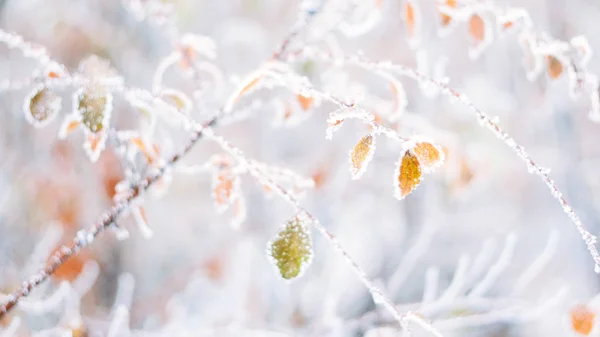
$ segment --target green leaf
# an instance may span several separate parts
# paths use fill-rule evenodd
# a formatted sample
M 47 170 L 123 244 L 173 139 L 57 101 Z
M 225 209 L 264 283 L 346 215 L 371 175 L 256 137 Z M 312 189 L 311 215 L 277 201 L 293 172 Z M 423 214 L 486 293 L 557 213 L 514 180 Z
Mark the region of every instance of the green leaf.
M 300 276 L 312 260 L 312 245 L 310 231 L 307 225 L 309 219 L 301 215 L 297 215 L 286 222 L 286 223 L 268 245 L 268 254 L 272 261 L 279 271 L 280 275 L 286 280 L 290 280 Z

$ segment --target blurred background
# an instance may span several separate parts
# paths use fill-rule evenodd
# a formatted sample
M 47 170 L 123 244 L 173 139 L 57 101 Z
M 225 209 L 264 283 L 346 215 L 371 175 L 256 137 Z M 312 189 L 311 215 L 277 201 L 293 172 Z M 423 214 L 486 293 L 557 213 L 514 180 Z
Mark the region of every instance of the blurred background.
M 240 100 L 235 107 L 252 107 L 248 115 L 216 128 L 216 132 L 259 162 L 289 169 L 316 182 L 300 202 L 330 230 L 367 275 L 385 290 L 401 312 L 423 308 L 424 316 L 446 336 L 562 336 L 600 332 L 580 327 L 595 320 L 598 275 L 575 227 L 539 178 L 531 174 L 513 151 L 482 126 L 465 107 L 442 96 L 430 95 L 414 80 L 400 79 L 409 101 L 402 119 L 385 123 L 406 135 L 416 133 L 429 137 L 446 149 L 447 163 L 426 178 L 416 191 L 399 202 L 394 196 L 394 172 L 403 147 L 381 137 L 372 162 L 361 180 L 351 180 L 348 152 L 369 129 L 360 122 L 345 123 L 330 141 L 325 139 L 327 115 L 337 106 L 323 101 L 303 112 L 293 92 L 280 88 L 257 91 Z M 130 231 L 128 239 L 120 240 L 110 230 L 58 270 L 49 281 L 30 295 L 39 302 L 55 293 L 63 281 L 78 282 L 86 294 L 67 296 L 41 310 L 18 308 L 0 323 L 0 333 L 18 316 L 20 323 L 9 335 L 25 336 L 106 335 L 217 336 L 397 336 L 401 328 L 378 306 L 340 255 L 317 232 L 313 233 L 314 259 L 304 275 L 290 283 L 281 279 L 267 257 L 266 244 L 296 211 L 249 176 L 243 175 L 240 189 L 246 203 L 247 217 L 239 226 L 232 225 L 232 212 L 217 213 L 211 193 L 211 173 L 191 174 L 174 170 L 169 187 L 162 196 L 147 195 L 143 202 L 152 237 L 144 237 L 130 214 L 117 223 Z M 416 67 L 436 77 L 435 69 L 444 69 L 450 86 L 467 95 L 521 144 L 540 166 L 551 168 L 551 175 L 590 232 L 600 235 L 600 125 L 589 119 L 590 102 L 586 95 L 571 99 L 567 75 L 552 79 L 545 71 L 532 82 L 527 79 L 517 32 L 495 37 L 477 60 L 469 57 L 471 38 L 468 23 L 458 22 L 443 38 L 437 34 L 440 15 L 433 0 L 420 1 L 420 44 L 410 46 L 405 3 L 399 0 L 363 1 L 333 1 L 380 12 L 376 23 L 366 33 L 351 37 L 336 28 L 320 38 L 349 56 L 362 52 L 366 57 Z M 91 163 L 82 146 L 85 135 L 79 131 L 62 140 L 57 137 L 63 118 L 72 111 L 70 90 L 59 91 L 64 103 L 56 119 L 43 128 L 33 128 L 23 116 L 23 103 L 33 86 L 0 92 L 0 293 L 10 293 L 42 265 L 54 249 L 91 224 L 112 204 L 115 184 L 124 179 L 125 166 L 110 140 L 96 163 Z M 74 72 L 81 60 L 92 54 L 107 59 L 129 86 L 150 89 L 157 65 L 174 50 L 166 26 L 155 16 L 140 17 L 130 3 L 113 0 L 0 1 L 0 27 L 48 48 L 48 54 Z M 216 45 L 216 58 L 211 61 L 223 77 L 221 88 L 209 80 L 194 101 L 191 117 L 199 121 L 208 120 L 245 78 L 273 54 L 308 5 L 289 0 L 174 0 L 155 2 L 171 10 L 177 31 L 210 37 Z M 592 0 L 495 1 L 494 5 L 526 8 L 535 30 L 565 41 L 584 34 L 593 50 L 600 50 L 600 3 Z M 293 68 L 323 90 L 348 100 L 364 100 L 367 109 L 390 109 L 394 98 L 388 82 L 365 71 L 302 60 L 291 62 Z M 0 77 L 14 82 L 30 76 L 37 63 L 4 45 L 0 46 Z M 165 158 L 184 147 L 188 132 L 159 120 L 154 139 Z M 421 304 L 426 283 L 439 275 L 438 296 L 454 281 L 461 268 L 468 270 L 458 290 L 433 310 Z M 115 97 L 110 128 L 117 130 L 141 129 L 141 116 L 121 97 Z M 180 164 L 187 167 L 207 162 L 212 155 L 223 153 L 213 142 L 201 140 Z M 175 68 L 163 81 L 193 97 L 198 84 Z M 481 296 L 469 296 L 500 257 L 507 264 Z M 279 123 L 278 114 L 289 108 L 304 115 L 298 123 Z M 126 297 L 128 322 L 119 327 L 116 301 Z M 600 74 L 600 58 L 593 54 L 587 71 Z M 335 16 L 322 12 L 314 24 L 335 23 Z M 536 259 L 545 259 L 531 281 L 525 282 Z M 413 335 L 430 334 L 415 325 Z M 352 8 L 341 17 L 352 19 Z

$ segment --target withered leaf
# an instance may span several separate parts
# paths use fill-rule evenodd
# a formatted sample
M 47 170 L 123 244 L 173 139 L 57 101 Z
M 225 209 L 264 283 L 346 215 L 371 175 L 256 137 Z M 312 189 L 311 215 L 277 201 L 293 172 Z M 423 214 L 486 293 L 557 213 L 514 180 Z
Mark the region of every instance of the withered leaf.
M 561 62 L 555 56 L 549 55 L 547 57 L 546 55 L 547 63 L 547 70 L 549 75 L 553 80 L 559 78 L 563 72 L 563 66 Z
M 442 150 L 434 144 L 427 142 L 418 142 L 412 150 L 422 167 L 425 171 L 430 170 L 443 163 L 444 158 L 444 154 Z
M 371 133 L 362 137 L 355 146 L 350 154 L 351 169 L 352 179 L 356 179 L 360 178 L 365 171 L 367 167 L 373 156 L 375 149 L 375 139 Z
M 102 131 L 107 123 L 112 106 L 112 95 L 102 88 L 94 86 L 90 86 L 79 90 L 74 96 L 76 110 L 81 116 L 82 122 L 90 132 L 95 133 Z
M 25 100 L 23 108 L 26 118 L 34 127 L 43 127 L 54 118 L 61 108 L 61 98 L 49 89 L 45 87 L 40 87 L 33 90 Z
M 398 199 L 402 199 L 413 191 L 420 184 L 422 172 L 420 164 L 418 159 L 411 151 L 407 150 L 404 154 L 398 166 L 396 186 L 396 196 Z

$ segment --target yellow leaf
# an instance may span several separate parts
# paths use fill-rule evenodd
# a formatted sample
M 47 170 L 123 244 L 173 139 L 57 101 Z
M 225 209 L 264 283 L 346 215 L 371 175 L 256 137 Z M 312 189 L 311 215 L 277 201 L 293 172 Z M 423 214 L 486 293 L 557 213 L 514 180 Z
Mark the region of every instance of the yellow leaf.
M 438 147 L 428 142 L 418 142 L 412 150 L 419 162 L 422 168 L 426 171 L 430 170 L 443 163 L 444 158 L 444 154 L 442 150 Z
M 74 96 L 76 110 L 81 116 L 82 122 L 90 132 L 95 133 L 102 131 L 108 121 L 109 115 L 112 108 L 112 95 L 101 88 L 97 87 L 89 87 L 80 89 Z
M 401 160 L 398 167 L 397 171 L 398 173 L 396 185 L 396 196 L 398 199 L 402 199 L 409 194 L 419 185 L 421 181 L 421 177 L 422 173 L 421 168 L 419 161 L 415 155 L 409 151 L 406 151 Z
M 375 148 L 375 139 L 372 134 L 368 134 L 360 139 L 353 149 L 350 154 L 351 167 L 352 179 L 356 179 L 360 178 L 365 171 L 369 162 L 371 161 Z
M 61 108 L 61 98 L 49 89 L 45 87 L 38 87 L 31 92 L 25 101 L 23 108 L 27 120 L 35 127 L 43 127 L 55 117 Z

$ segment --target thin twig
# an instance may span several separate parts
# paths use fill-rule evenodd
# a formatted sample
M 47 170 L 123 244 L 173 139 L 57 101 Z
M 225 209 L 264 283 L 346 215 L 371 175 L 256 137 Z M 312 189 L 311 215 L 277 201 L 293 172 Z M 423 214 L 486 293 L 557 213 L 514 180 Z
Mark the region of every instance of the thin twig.
M 220 113 L 207 122 L 203 123 L 201 128 L 195 132 L 182 151 L 172 156 L 155 174 L 145 178 L 132 187 L 133 193 L 122 201 L 116 204 L 104 214 L 96 224 L 89 228 L 80 230 L 71 242 L 60 247 L 50 258 L 47 264 L 27 281 L 23 282 L 20 288 L 7 296 L 7 301 L 0 306 L 0 320 L 18 303 L 20 299 L 28 295 L 32 290 L 43 282 L 59 267 L 67 260 L 78 253 L 81 249 L 92 243 L 94 239 L 108 228 L 126 211 L 131 203 L 140 196 L 162 177 L 167 168 L 175 164 L 188 153 L 191 149 L 202 137 L 203 131 L 206 127 L 214 127 L 221 115 Z
M 304 57 L 311 57 L 319 59 L 335 65 L 336 64 L 345 65 L 343 64 L 353 65 L 371 71 L 387 71 L 392 73 L 410 78 L 422 83 L 427 83 L 438 87 L 442 93 L 451 98 L 456 99 L 470 110 L 478 120 L 480 124 L 489 130 L 499 139 L 512 149 L 517 155 L 527 166 L 529 172 L 538 176 L 550 190 L 551 194 L 560 205 L 580 234 L 595 264 L 594 268 L 595 272 L 600 273 L 600 255 L 595 245 L 597 241 L 597 237 L 586 230 L 586 229 L 578 215 L 564 197 L 563 194 L 549 175 L 549 170 L 538 165 L 521 146 L 490 117 L 472 103 L 468 97 L 461 93 L 451 88 L 443 81 L 431 78 L 414 69 L 409 67 L 388 62 L 376 62 L 368 60 L 363 57 L 345 57 L 341 58 L 332 56 L 327 53 L 313 49 L 305 48 L 303 52 Z

